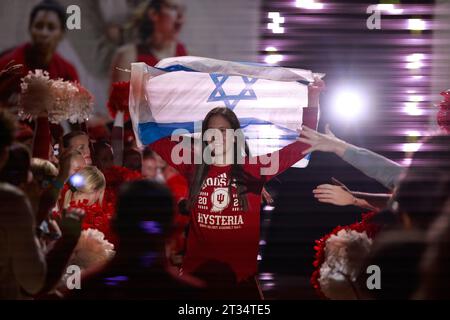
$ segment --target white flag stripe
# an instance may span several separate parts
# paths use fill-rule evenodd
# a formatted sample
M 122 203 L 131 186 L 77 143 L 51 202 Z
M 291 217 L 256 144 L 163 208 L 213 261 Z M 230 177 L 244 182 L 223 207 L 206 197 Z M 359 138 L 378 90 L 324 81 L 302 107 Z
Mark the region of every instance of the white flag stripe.
M 132 75 L 130 95 L 130 113 L 139 146 L 143 142 L 148 143 L 171 135 L 174 129 L 182 128 L 194 133 L 196 129 L 194 123 L 200 123 L 211 109 L 220 106 L 231 108 L 239 118 L 249 145 L 252 156 L 273 152 L 293 142 L 303 121 L 303 111 L 308 105 L 308 86 L 297 81 L 312 81 L 314 74 L 308 70 L 292 69 L 249 65 L 218 60 L 194 57 L 179 57 L 162 60 L 155 68 L 142 63 L 132 64 Z M 305 157 L 295 167 L 305 167 L 309 161 Z

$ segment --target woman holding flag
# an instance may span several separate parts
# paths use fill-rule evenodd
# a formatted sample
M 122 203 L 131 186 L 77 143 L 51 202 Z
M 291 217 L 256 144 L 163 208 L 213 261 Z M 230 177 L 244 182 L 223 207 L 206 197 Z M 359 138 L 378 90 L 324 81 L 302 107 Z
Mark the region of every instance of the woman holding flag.
M 261 299 L 262 295 L 256 279 L 257 269 L 257 257 L 259 241 L 261 195 L 264 184 L 296 163 L 305 156 L 301 153 L 310 147 L 306 143 L 297 141 L 269 155 L 254 157 L 250 157 L 237 115 L 231 109 L 224 107 L 217 107 L 210 111 L 203 120 L 202 129 L 202 156 L 209 151 L 211 158 L 203 157 L 200 164 L 184 163 L 179 164 L 173 157 L 177 143 L 168 138 L 158 140 L 150 145 L 164 160 L 174 167 L 190 181 L 190 193 L 188 201 L 191 213 L 191 223 L 187 243 L 187 248 L 182 267 L 182 273 L 195 274 L 213 284 L 211 289 L 217 289 L 213 298 L 252 299 Z M 308 88 L 308 109 L 318 111 L 319 97 L 325 86 L 323 81 L 317 78 Z M 316 120 L 311 124 L 304 119 L 306 125 L 314 125 Z M 235 281 L 228 277 L 231 273 L 234 277 Z M 243 161 L 239 161 L 239 156 L 243 156 Z

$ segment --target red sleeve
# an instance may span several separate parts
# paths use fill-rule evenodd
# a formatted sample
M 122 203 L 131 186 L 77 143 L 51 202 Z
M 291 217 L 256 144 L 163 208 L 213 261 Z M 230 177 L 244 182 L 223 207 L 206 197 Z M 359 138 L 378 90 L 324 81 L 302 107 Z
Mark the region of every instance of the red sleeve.
M 176 55 L 179 56 L 187 56 L 188 54 L 186 49 L 183 44 L 179 43 L 177 44 Z
M 68 76 L 67 74 L 68 79 L 67 80 L 75 82 L 80 82 L 78 74 L 74 66 L 70 64 L 67 64 L 67 70 Z
M 193 170 L 192 152 L 189 153 L 189 157 L 190 161 L 189 163 L 175 163 L 172 158 L 172 151 L 180 142 L 172 141 L 170 137 L 167 137 L 150 144 L 151 149 L 155 152 L 159 154 L 159 156 L 171 166 L 178 170 L 188 181 Z M 184 150 L 179 154 L 182 158 Z
M 311 146 L 298 141 L 296 141 L 273 153 L 262 156 L 255 157 L 249 160 L 246 164 L 246 169 L 255 176 L 260 178 L 262 183 L 265 183 L 277 175 L 283 172 L 306 156 L 301 153 L 306 150 Z M 311 128 L 316 128 L 319 110 L 316 108 L 305 108 L 303 112 L 303 124 Z M 271 162 L 267 163 L 269 158 Z M 266 161 L 263 161 L 265 157 Z
M 166 180 L 167 187 L 168 186 L 172 193 L 176 204 L 177 203 L 181 200 L 184 199 L 188 198 L 189 190 L 188 185 L 186 180 L 182 175 L 178 174 Z
M 48 160 L 49 156 L 50 147 L 51 139 L 50 127 L 49 122 L 47 117 L 37 117 L 35 124 L 35 132 L 33 142 L 33 157 Z

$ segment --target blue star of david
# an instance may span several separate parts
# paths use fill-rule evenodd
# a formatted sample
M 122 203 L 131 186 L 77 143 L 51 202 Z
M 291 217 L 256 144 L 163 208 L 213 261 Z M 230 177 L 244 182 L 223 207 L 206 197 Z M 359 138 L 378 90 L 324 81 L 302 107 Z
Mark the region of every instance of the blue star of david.
M 229 77 L 228 75 L 218 74 L 210 74 L 210 76 L 216 86 L 216 87 L 210 96 L 207 101 L 212 102 L 223 101 L 226 107 L 233 110 L 241 100 L 257 100 L 257 96 L 251 86 L 259 79 L 243 76 L 241 77 L 246 87 L 237 95 L 227 95 L 224 90 L 223 86 Z

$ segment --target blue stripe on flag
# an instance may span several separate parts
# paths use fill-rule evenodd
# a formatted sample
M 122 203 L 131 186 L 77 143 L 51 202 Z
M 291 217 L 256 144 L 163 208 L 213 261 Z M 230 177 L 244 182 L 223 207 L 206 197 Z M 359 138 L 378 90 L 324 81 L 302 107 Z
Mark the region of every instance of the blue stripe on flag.
M 194 122 L 190 121 L 191 122 L 184 122 L 162 123 L 151 122 L 143 123 L 139 124 L 138 128 L 139 132 L 139 136 L 143 144 L 146 145 L 150 144 L 160 139 L 171 136 L 174 130 L 178 129 L 182 129 L 186 130 L 191 133 L 194 133 Z M 273 139 L 294 140 L 298 136 L 298 132 L 274 124 L 271 122 L 262 120 L 255 118 L 240 118 L 241 127 L 245 133 L 247 127 L 251 125 L 258 125 L 274 127 L 283 132 L 278 137 Z

